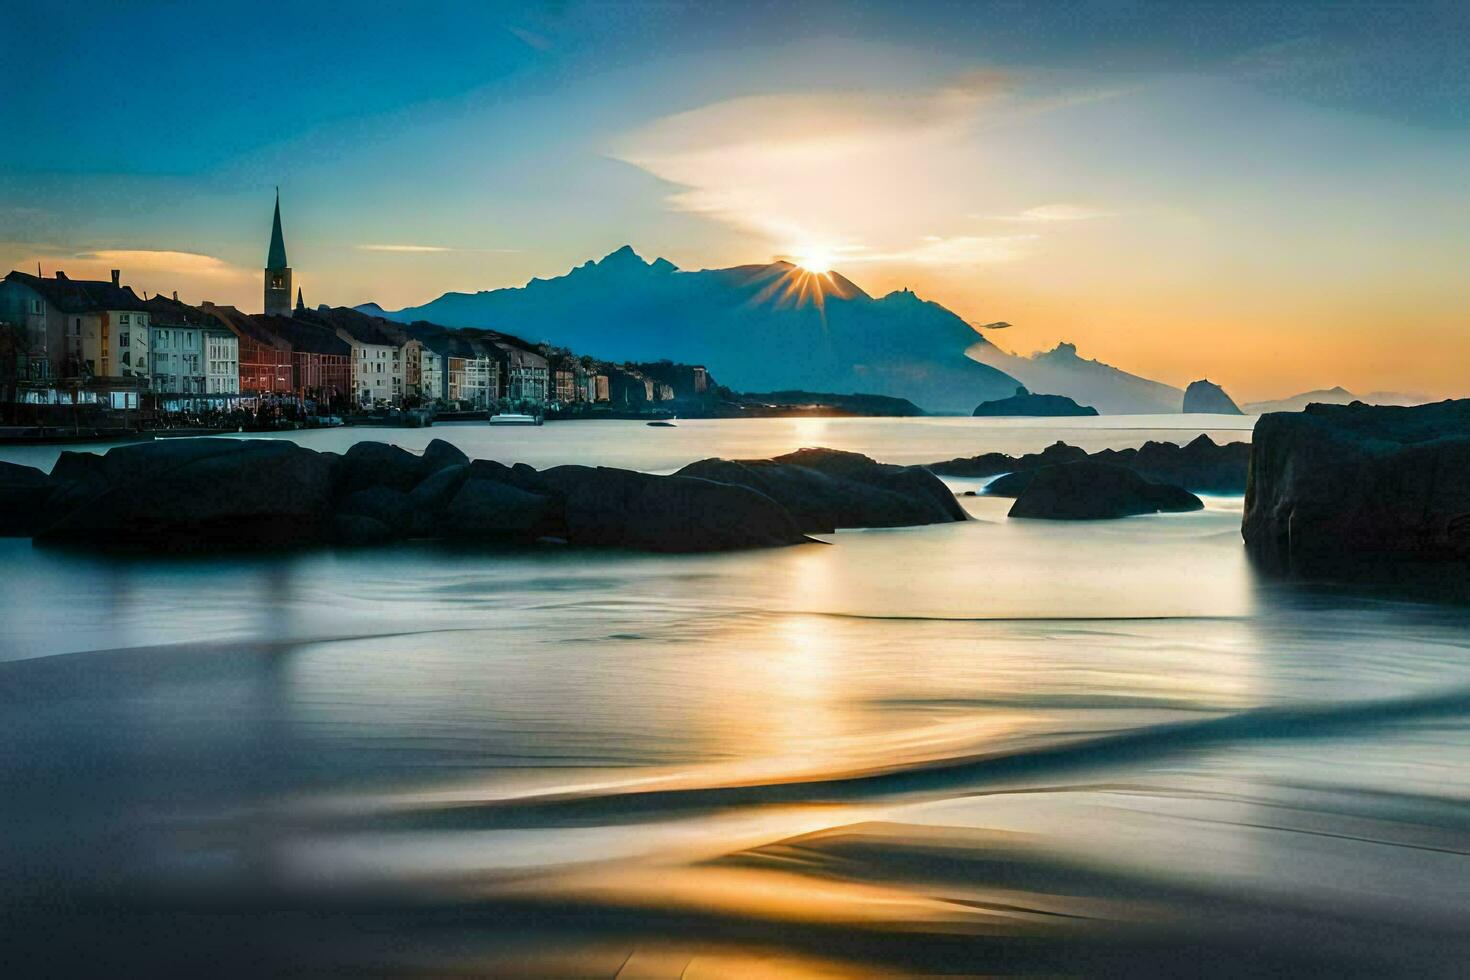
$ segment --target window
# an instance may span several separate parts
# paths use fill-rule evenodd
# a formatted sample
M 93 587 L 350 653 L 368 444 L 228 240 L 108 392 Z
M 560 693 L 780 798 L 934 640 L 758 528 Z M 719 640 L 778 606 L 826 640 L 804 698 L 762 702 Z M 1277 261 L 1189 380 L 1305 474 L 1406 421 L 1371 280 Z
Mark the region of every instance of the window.
M 129 314 L 124 313 L 120 315 L 119 320 L 120 325 L 129 325 L 131 321 L 131 318 Z
M 43 301 L 39 299 L 32 300 L 32 313 L 39 315 L 44 313 L 44 305 Z

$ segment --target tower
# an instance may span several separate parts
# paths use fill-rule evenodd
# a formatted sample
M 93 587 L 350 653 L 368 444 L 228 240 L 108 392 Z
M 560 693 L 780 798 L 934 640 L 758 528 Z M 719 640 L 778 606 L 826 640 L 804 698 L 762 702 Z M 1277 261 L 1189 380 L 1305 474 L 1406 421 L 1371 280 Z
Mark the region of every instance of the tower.
M 264 272 L 264 312 L 268 315 L 292 316 L 291 298 L 292 272 L 287 262 L 281 223 L 278 189 L 276 199 L 271 239 L 266 266 Z

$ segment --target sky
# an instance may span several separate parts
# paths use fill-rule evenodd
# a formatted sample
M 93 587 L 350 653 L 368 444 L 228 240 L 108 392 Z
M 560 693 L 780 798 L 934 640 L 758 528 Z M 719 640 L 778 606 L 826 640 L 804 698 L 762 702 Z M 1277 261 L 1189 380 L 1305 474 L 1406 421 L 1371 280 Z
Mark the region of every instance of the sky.
M 21 1 L 11 8 L 0 129 L 13 137 L 0 167 L 0 267 L 103 277 L 114 267 L 137 289 L 258 309 L 275 187 L 280 188 L 288 256 L 308 303 L 418 305 L 450 290 L 490 289 L 555 275 L 625 244 L 691 269 L 788 259 L 836 269 L 875 296 L 906 286 L 977 323 L 1008 322 L 988 338 L 1019 354 L 1073 341 L 1082 354 L 1176 385 L 1207 376 L 1244 401 L 1334 385 L 1445 396 L 1470 392 L 1470 64 L 1459 45 L 1470 32 L 1470 3 L 1099 3 L 435 3 L 82 3 Z

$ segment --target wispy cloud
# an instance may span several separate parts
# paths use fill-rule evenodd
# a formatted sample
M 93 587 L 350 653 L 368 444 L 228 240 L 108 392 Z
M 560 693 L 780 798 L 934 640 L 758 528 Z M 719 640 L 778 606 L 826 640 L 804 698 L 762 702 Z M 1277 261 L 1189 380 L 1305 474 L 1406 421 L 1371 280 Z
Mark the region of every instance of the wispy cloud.
M 1059 203 L 1034 207 L 1013 215 L 1001 215 L 993 216 L 995 220 L 1027 222 L 1067 222 L 1091 220 L 1116 216 L 1116 212 L 1083 205 Z
M 107 249 L 76 253 L 70 257 L 88 265 L 118 267 L 128 273 L 172 274 L 195 279 L 209 279 L 228 282 L 252 279 L 258 275 L 257 271 L 242 268 L 210 255 L 183 251 L 130 249 Z
M 930 89 L 780 94 L 733 99 L 661 119 L 625 137 L 611 152 L 674 186 L 666 201 L 675 210 L 702 215 L 768 241 L 774 250 L 795 254 L 819 250 L 839 261 L 961 266 L 1013 260 L 1026 254 L 1035 235 L 977 235 L 965 228 L 967 202 L 973 211 L 987 195 L 985 168 L 995 166 L 995 149 L 980 133 L 1000 123 L 1116 95 L 1115 91 L 1021 92 L 1021 81 L 992 71 L 965 75 Z M 1051 205 L 1026 212 L 1017 219 L 1043 223 L 1099 216 L 1072 206 Z
M 520 249 L 502 248 L 465 248 L 431 245 L 409 244 L 360 244 L 355 246 L 356 250 L 393 253 L 416 253 L 423 254 L 446 253 L 517 253 Z

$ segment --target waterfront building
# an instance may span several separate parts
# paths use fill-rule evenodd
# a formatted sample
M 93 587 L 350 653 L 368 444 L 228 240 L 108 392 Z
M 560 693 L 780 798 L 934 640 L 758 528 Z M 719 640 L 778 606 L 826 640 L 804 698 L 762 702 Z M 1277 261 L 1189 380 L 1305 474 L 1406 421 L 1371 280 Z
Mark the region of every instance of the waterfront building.
M 553 371 L 553 382 L 554 400 L 562 405 L 570 405 L 577 401 L 577 379 L 574 371 L 569 368 L 560 368 Z
M 443 355 L 436 351 L 426 342 L 421 342 L 419 354 L 420 379 L 419 384 L 419 396 L 427 404 L 443 400 L 445 396 L 444 361 Z
M 259 317 L 264 328 L 286 341 L 291 349 L 294 379 L 294 391 L 300 398 L 314 401 L 319 412 L 325 412 L 349 398 L 353 389 L 352 372 L 352 346 L 338 335 L 332 324 L 321 314 L 301 308 L 291 317 Z
M 160 399 L 160 407 L 167 407 L 179 401 L 177 396 L 205 394 L 206 379 L 205 323 L 217 323 L 213 317 L 178 301 L 156 296 L 144 302 L 150 314 L 151 380 L 152 393 Z
M 150 382 L 149 351 L 149 312 L 130 287 L 120 285 L 120 270 L 112 270 L 111 281 L 72 280 L 59 270 L 49 278 L 13 271 L 0 284 L 0 318 L 21 326 L 28 348 L 28 374 L 44 373 L 48 380 L 70 380 L 72 389 L 86 389 L 88 401 L 97 400 L 119 409 L 138 408 L 138 395 Z
M 594 394 L 593 401 L 606 403 L 610 401 L 610 382 L 608 374 L 598 374 L 593 377 L 593 390 Z
M 206 302 L 199 308 L 212 316 L 236 338 L 239 370 L 238 390 L 241 395 L 254 397 L 293 394 L 296 388 L 294 365 L 290 342 L 264 328 L 258 317 L 249 316 L 230 306 L 221 306 Z
M 503 397 L 513 405 L 524 402 L 540 405 L 547 401 L 549 388 L 549 369 L 547 359 L 534 352 L 500 341 L 495 341 L 492 346 L 499 351 L 497 358 L 500 362 Z
M 271 236 L 264 276 L 264 314 L 291 317 L 293 311 L 292 302 L 292 271 L 288 264 L 281 222 L 279 189 L 277 189 Z

